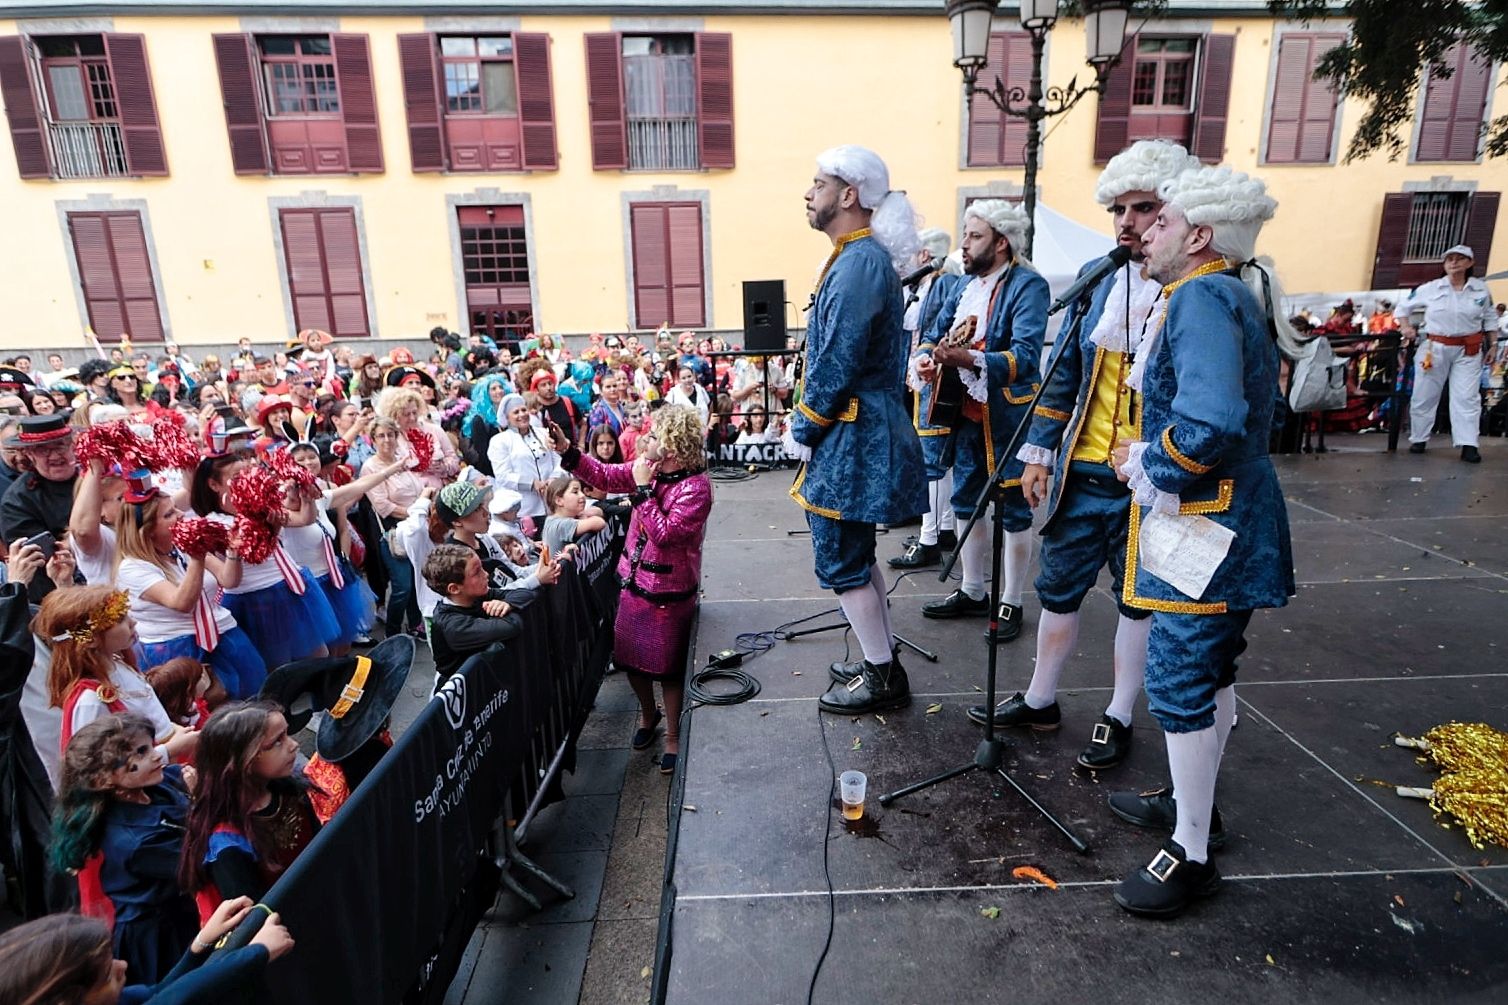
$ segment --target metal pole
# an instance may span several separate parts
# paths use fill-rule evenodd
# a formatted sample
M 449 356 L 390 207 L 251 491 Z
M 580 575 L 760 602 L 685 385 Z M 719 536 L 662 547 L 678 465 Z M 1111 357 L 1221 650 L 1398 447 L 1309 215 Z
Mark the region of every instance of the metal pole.
M 1035 226 L 1036 184 L 1040 138 L 1040 123 L 1045 114 L 1042 102 L 1044 96 L 1042 74 L 1045 44 L 1045 32 L 1039 28 L 1031 31 L 1031 74 L 1027 96 L 1027 105 L 1024 111 L 1027 122 L 1027 132 L 1024 181 L 1025 189 L 1023 203 L 1028 220 L 1023 254 L 1030 259 L 1033 253 Z

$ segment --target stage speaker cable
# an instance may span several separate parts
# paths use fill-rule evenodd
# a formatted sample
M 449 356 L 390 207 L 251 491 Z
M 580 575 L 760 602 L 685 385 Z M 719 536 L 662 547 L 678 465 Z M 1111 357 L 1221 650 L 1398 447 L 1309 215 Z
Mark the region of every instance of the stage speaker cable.
M 823 843 L 823 867 L 828 913 L 826 934 L 822 949 L 812 972 L 806 997 L 806 1005 L 813 1005 L 815 986 L 831 947 L 835 924 L 835 898 L 829 863 L 829 851 L 832 829 L 832 812 L 837 793 L 837 771 L 828 741 L 823 714 L 818 710 L 817 717 L 824 753 L 830 774 L 829 790 L 826 802 L 826 818 Z

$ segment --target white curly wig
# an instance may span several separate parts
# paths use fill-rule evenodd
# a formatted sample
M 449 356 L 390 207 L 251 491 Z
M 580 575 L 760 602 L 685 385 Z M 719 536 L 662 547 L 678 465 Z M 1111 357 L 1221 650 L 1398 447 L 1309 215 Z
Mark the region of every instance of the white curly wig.
M 855 189 L 861 208 L 871 211 L 870 228 L 875 238 L 890 256 L 897 272 L 908 272 L 921 246 L 917 231 L 921 221 L 904 192 L 891 190 L 887 166 L 878 155 L 869 149 L 855 145 L 841 145 L 822 152 L 817 158 L 818 172 L 841 179 Z
M 1279 348 L 1291 358 L 1302 352 L 1301 341 L 1281 309 L 1283 295 L 1270 258 L 1255 259 L 1255 245 L 1263 224 L 1274 217 L 1278 204 L 1267 192 L 1265 183 L 1259 179 L 1227 167 L 1201 167 L 1182 172 L 1175 178 L 1162 184 L 1158 191 L 1166 206 L 1182 214 L 1190 225 L 1211 227 L 1211 249 L 1237 265 L 1243 280 L 1273 317 Z
M 1009 239 L 1012 253 L 1019 257 L 1023 256 L 1028 225 L 1028 217 L 1021 205 L 1002 199 L 985 199 L 972 202 L 965 211 L 965 220 L 971 217 L 977 218 L 993 229 L 996 233 Z
M 922 247 L 934 258 L 943 258 L 947 256 L 952 246 L 951 237 L 947 232 L 939 228 L 927 228 L 918 232 L 918 239 Z
M 1113 157 L 1099 176 L 1094 198 L 1103 206 L 1109 207 L 1116 198 L 1128 192 L 1138 191 L 1157 192 L 1163 184 L 1178 177 L 1183 171 L 1200 168 L 1200 161 L 1180 145 L 1168 140 L 1142 140 L 1136 142 Z

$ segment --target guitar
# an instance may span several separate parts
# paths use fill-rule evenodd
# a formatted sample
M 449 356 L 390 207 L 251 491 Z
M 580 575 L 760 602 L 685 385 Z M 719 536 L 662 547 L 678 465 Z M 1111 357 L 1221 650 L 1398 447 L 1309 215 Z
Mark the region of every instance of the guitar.
M 967 393 L 956 367 L 937 365 L 931 384 L 931 391 L 926 421 L 931 426 L 950 427 L 956 423 L 961 416 Z M 943 337 L 940 344 L 951 347 L 967 347 L 973 344 L 978 324 L 978 316 L 968 315 L 960 325 Z

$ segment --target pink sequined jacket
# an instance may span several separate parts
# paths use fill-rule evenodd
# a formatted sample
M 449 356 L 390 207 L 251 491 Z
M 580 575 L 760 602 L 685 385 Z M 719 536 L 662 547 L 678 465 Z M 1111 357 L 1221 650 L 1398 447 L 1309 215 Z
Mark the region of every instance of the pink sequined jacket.
M 712 486 L 705 472 L 681 471 L 656 476 L 649 499 L 634 505 L 618 573 L 628 591 L 653 602 L 667 603 L 695 597 L 700 581 L 703 539 L 712 503 Z M 631 463 L 605 464 L 573 448 L 562 460 L 563 465 L 592 486 L 613 493 L 633 493 L 635 489 Z

